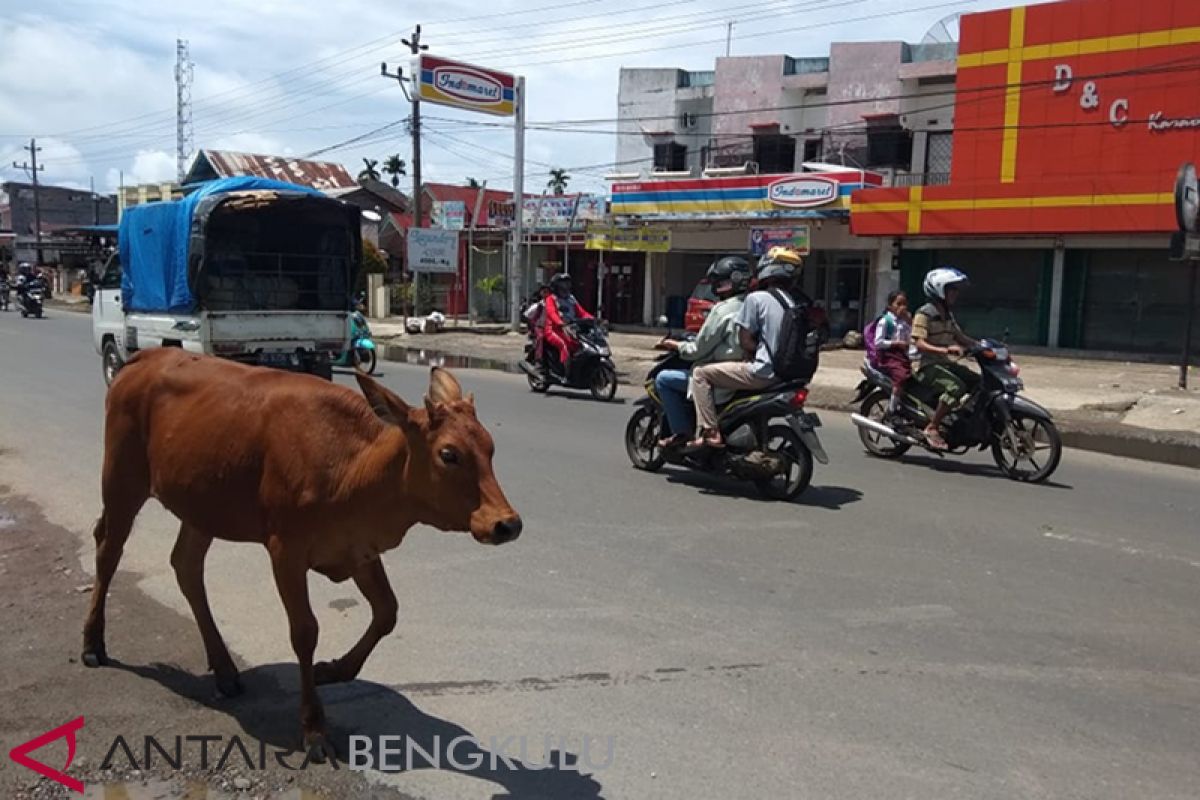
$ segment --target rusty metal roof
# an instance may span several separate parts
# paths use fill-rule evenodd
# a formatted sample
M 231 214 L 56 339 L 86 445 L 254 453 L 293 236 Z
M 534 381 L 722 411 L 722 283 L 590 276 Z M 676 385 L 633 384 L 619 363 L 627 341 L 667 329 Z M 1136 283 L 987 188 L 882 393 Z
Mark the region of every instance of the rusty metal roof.
M 277 156 L 213 150 L 201 150 L 185 179 L 185 184 L 217 178 L 240 176 L 254 176 L 274 179 L 314 188 L 323 191 L 357 186 L 356 182 L 343 165 L 330 162 L 323 162 Z

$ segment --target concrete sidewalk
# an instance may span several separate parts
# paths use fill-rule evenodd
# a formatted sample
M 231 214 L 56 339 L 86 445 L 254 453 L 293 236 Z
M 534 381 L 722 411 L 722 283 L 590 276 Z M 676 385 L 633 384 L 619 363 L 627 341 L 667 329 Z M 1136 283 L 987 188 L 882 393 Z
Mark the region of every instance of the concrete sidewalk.
M 1054 412 L 1068 446 L 1200 468 L 1200 372 L 1194 372 L 1189 381 L 1193 388 L 1185 392 L 1176 387 L 1178 372 L 1175 366 L 1140 362 L 1101 361 L 1023 354 L 1018 347 L 1013 358 L 1020 366 L 1028 397 Z M 466 331 L 450 327 L 437 334 L 407 335 L 400 320 L 372 321 L 371 328 L 377 339 L 389 346 L 499 362 L 515 362 L 522 358 L 525 337 L 496 328 Z M 839 349 L 823 352 L 820 368 L 811 386 L 810 406 L 847 411 L 859 380 L 864 351 Z M 621 379 L 637 385 L 658 354 L 653 348 L 659 336 L 613 332 L 609 339 Z

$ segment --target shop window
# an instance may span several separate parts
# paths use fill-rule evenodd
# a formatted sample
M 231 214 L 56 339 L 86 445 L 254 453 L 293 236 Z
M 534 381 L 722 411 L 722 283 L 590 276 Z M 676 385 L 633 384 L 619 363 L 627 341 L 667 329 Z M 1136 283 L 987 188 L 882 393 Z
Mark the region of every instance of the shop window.
M 951 132 L 928 133 L 926 145 L 925 169 L 926 175 L 948 175 L 951 170 L 953 136 Z
M 687 146 L 672 142 L 670 143 L 656 144 L 654 148 L 654 171 L 687 171 Z
M 803 159 L 804 162 L 821 162 L 822 140 L 818 139 L 807 139 L 804 144 Z
M 753 145 L 753 159 L 758 165 L 760 174 L 769 174 L 790 173 L 795 170 L 796 158 L 796 142 L 793 137 L 779 134 L 760 134 L 754 136 Z
M 868 120 L 867 131 L 867 167 L 893 167 L 906 170 L 911 168 L 912 142 L 912 134 L 901 126 L 895 114 Z

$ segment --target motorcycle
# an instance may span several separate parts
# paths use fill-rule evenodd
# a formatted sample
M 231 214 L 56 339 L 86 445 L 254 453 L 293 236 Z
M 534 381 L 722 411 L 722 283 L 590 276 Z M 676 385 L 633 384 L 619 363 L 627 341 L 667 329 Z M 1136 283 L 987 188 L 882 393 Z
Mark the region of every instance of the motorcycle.
M 544 346 L 541 360 L 537 358 L 535 345 L 532 340 L 525 345 L 525 358 L 520 363 L 520 367 L 526 374 L 531 391 L 546 393 L 551 386 L 556 385 L 572 389 L 588 389 L 595 400 L 610 401 L 614 398 L 617 387 L 617 376 L 604 328 L 594 320 L 578 320 L 567 326 L 567 331 L 579 344 L 579 349 L 571 355 L 565 368 L 559 365 L 554 348 Z
M 1019 394 L 1025 388 L 1005 343 L 984 339 L 965 354 L 974 358 L 980 367 L 980 382 L 966 401 L 944 418 L 942 425 L 943 437 L 949 449 L 944 451 L 930 445 L 923 433 L 936 408 L 937 398 L 913 379 L 906 383 L 904 396 L 894 414 L 888 411 L 892 389 L 891 378 L 867 364 L 861 368 L 865 378 L 859 385 L 853 403 L 861 402 L 860 411 L 851 415 L 865 449 L 874 456 L 891 459 L 902 457 L 911 447 L 920 447 L 940 455 L 962 455 L 974 448 L 984 450 L 990 447 L 995 463 L 1009 478 L 1024 482 L 1041 482 L 1049 478 L 1059 464 L 1062 451 L 1061 438 L 1049 411 Z
M 333 366 L 344 367 L 352 367 L 361 374 L 370 375 L 374 373 L 377 363 L 377 353 L 376 346 L 371 336 L 371 332 L 365 316 L 357 308 L 351 315 L 351 324 L 350 347 L 339 355 L 332 363 Z
M 830 462 L 815 431 L 821 424 L 818 415 L 803 411 L 808 393 L 806 380 L 782 383 L 760 390 L 739 392 L 718 408 L 718 422 L 725 444 L 724 448 L 705 448 L 694 452 L 682 447 L 661 448 L 658 443 L 664 436 L 665 410 L 655 384 L 656 375 L 667 369 L 687 369 L 692 365 L 671 352 L 659 358 L 646 377 L 646 396 L 636 401 L 637 408 L 627 424 L 625 438 L 627 454 L 635 468 L 653 473 L 669 463 L 700 472 L 727 476 L 754 483 L 761 494 L 770 499 L 791 500 L 800 495 L 810 484 L 815 460 L 826 465 Z
M 34 316 L 40 319 L 43 315 L 43 311 L 44 289 L 34 286 L 18 292 L 17 301 L 18 307 L 23 318 Z

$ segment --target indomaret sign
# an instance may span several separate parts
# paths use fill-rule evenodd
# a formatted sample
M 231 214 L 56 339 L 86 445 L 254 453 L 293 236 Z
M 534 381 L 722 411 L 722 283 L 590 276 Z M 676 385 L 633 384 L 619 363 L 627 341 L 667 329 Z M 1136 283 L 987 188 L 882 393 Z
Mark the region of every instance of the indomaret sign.
M 516 78 L 510 74 L 430 55 L 424 54 L 420 57 L 418 89 L 419 98 L 424 101 L 500 116 L 513 116 L 516 109 Z

